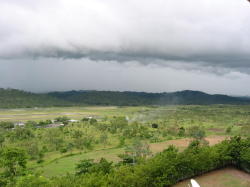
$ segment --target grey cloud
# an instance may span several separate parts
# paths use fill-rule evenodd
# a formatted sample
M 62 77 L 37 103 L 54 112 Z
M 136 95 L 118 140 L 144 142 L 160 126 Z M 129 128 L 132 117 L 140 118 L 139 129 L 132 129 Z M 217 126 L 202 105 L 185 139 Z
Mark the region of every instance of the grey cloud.
M 4 60 L 0 60 L 0 87 L 11 87 L 36 92 L 71 90 L 84 90 L 88 89 L 93 90 L 118 90 L 123 91 L 127 90 L 134 91 L 161 92 L 168 92 L 187 89 L 198 90 L 204 91 L 210 93 L 217 93 L 237 95 L 249 95 L 250 91 L 250 88 L 245 86 L 250 82 L 250 75 L 244 74 L 237 72 L 229 71 L 219 76 L 217 74 L 200 71 L 194 67 L 184 68 L 173 67 L 173 62 L 171 66 L 145 65 L 135 62 L 127 62 L 122 64 L 114 61 L 98 61 L 98 62 L 83 58 L 84 59 L 66 59 L 44 58 L 33 60 L 27 59 L 11 60 L 13 61 Z
M 88 58 L 96 61 L 101 60 L 122 62 L 137 61 L 143 64 L 157 63 L 162 66 L 170 62 L 175 61 L 207 67 L 211 66 L 236 69 L 243 72 L 249 73 L 250 63 L 250 6 L 247 1 L 231 0 L 193 0 L 189 1 L 179 0 L 130 0 L 126 1 L 118 0 L 83 0 L 69 1 L 65 0 L 47 1 L 35 1 L 27 0 L 23 1 L 15 0 L 6 1 L 0 0 L 0 58 L 5 59 L 31 58 L 48 57 L 70 59 Z
M 222 93 L 238 95 L 250 95 L 250 88 L 246 87 L 250 81 L 250 4 L 245 0 L 146 0 L 59 0 L 0 0 L 0 87 L 10 87 L 39 92 L 59 90 L 84 89 L 111 90 L 130 90 L 156 92 L 188 89 L 199 90 L 211 93 Z

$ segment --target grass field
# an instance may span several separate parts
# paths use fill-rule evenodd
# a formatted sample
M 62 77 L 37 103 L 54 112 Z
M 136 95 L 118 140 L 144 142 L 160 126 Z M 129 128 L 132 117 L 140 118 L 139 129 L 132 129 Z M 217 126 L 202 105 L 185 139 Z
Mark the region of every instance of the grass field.
M 99 117 L 104 116 L 117 115 L 127 113 L 135 112 L 141 109 L 141 107 L 135 108 L 131 108 L 123 109 L 116 107 L 57 107 L 53 108 L 39 108 L 17 109 L 1 109 L 0 112 L 0 121 L 21 121 L 34 120 L 36 121 L 49 119 L 53 119 L 59 116 L 67 116 L 71 118 L 77 119 L 81 119 L 84 117 L 91 116 L 95 116 Z
M 242 171 L 238 170 L 234 168 L 226 168 L 219 170 L 210 172 L 201 176 L 195 177 L 194 179 L 199 183 L 201 187 L 250 187 L 250 174 L 248 174 Z M 172 187 L 188 187 L 189 181 L 191 180 L 185 180 Z
M 175 134 L 163 136 L 162 130 L 174 127 L 178 128 L 183 127 L 187 129 L 194 125 L 202 126 L 205 130 L 207 135 L 206 139 L 211 146 L 220 142 L 230 136 L 240 134 L 241 127 L 250 124 L 250 106 L 210 105 L 212 106 L 166 106 L 158 107 L 154 106 L 122 107 L 111 106 L 67 107 L 43 108 L 13 109 L 4 109 L 0 110 L 0 121 L 24 121 L 33 120 L 38 122 L 42 120 L 51 119 L 61 116 L 66 116 L 72 119 L 81 119 L 85 117 L 91 116 L 102 122 L 105 118 L 112 119 L 113 116 L 126 116 L 130 124 L 135 121 L 139 122 L 143 125 L 147 126 L 149 132 L 152 132 L 160 138 L 154 143 L 148 139 L 150 149 L 153 155 L 162 151 L 170 145 L 174 145 L 181 151 L 188 146 L 190 140 L 187 136 L 181 137 Z M 61 153 L 57 151 L 46 152 L 43 163 L 37 163 L 36 160 L 30 160 L 27 167 L 35 172 L 39 172 L 46 177 L 50 177 L 62 175 L 69 173 L 74 173 L 76 164 L 81 160 L 86 159 L 91 159 L 98 160 L 103 157 L 110 161 L 116 162 L 119 161 L 118 155 L 124 153 L 125 146 L 117 148 L 120 134 L 113 134 L 108 131 L 109 143 L 105 146 L 100 143 L 96 143 L 92 149 L 86 149 L 80 150 L 74 149 L 66 153 Z M 201 183 L 211 180 L 216 181 L 213 177 L 218 176 L 218 183 L 212 185 L 232 187 L 240 186 L 244 187 L 248 185 L 247 180 L 243 183 L 236 177 L 230 176 L 238 172 L 232 172 L 228 169 L 205 175 L 197 178 Z M 71 124 L 69 127 L 65 127 L 68 131 L 75 130 L 88 131 L 89 135 L 93 135 L 97 140 L 103 131 L 96 132 L 96 127 L 88 127 Z M 151 123 L 157 123 L 161 128 L 156 130 L 151 128 Z M 41 132 L 45 133 L 46 129 L 42 129 L 35 132 L 39 135 Z M 187 186 L 185 182 L 176 185 L 176 187 Z M 132 139 L 126 138 L 126 145 L 130 144 Z M 66 143 L 72 139 L 63 137 Z M 228 133 L 226 131 L 229 126 L 232 130 Z M 19 145 L 23 146 L 21 140 Z M 38 145 L 40 140 L 37 139 Z
M 100 117 L 121 116 L 128 116 L 132 120 L 144 121 L 155 120 L 170 120 L 174 123 L 184 124 L 182 123 L 190 124 L 198 122 L 202 124 L 211 126 L 211 131 L 215 131 L 219 132 L 221 129 L 221 125 L 231 125 L 237 123 L 239 124 L 250 123 L 250 106 L 246 105 L 246 106 L 215 105 L 207 106 L 191 106 L 173 106 L 151 107 L 146 106 L 130 107 L 103 106 L 75 107 L 63 107 L 41 108 L 10 109 L 0 109 L 0 121 L 20 121 L 35 120 L 37 121 L 47 119 L 53 119 L 59 116 L 67 116 L 71 118 L 80 119 L 87 116 Z
M 58 158 L 54 158 L 40 166 L 37 167 L 36 170 L 40 170 L 43 174 L 44 176 L 49 177 L 61 175 L 64 175 L 68 173 L 74 173 L 76 164 L 81 160 L 86 159 L 91 159 L 98 160 L 102 158 L 104 158 L 110 161 L 116 162 L 120 160 L 118 156 L 119 154 L 124 153 L 124 149 L 122 148 L 107 148 L 109 149 L 104 149 L 91 151 L 86 153 L 82 152 L 75 153 L 74 155 L 64 156 L 59 156 L 58 154 Z M 171 140 L 157 143 L 151 143 L 150 146 L 150 150 L 152 151 L 152 155 L 162 151 L 168 147 L 168 146 L 173 145 L 179 148 L 180 151 L 187 147 L 191 139 L 186 138 L 184 139 Z M 210 136 L 205 139 L 209 142 L 210 146 L 211 145 L 218 143 L 227 138 L 226 136 Z
M 64 175 L 68 173 L 74 174 L 76 165 L 80 160 L 87 159 L 91 159 L 100 160 L 101 158 L 105 158 L 110 161 L 114 161 L 115 162 L 119 160 L 118 156 L 117 155 L 122 153 L 124 152 L 122 148 L 118 149 L 111 149 L 97 150 L 86 153 L 76 153 L 76 154 L 72 156 L 68 156 L 57 159 L 55 159 L 50 162 L 49 162 L 41 167 L 36 168 L 36 170 L 40 170 L 44 176 L 49 177 L 61 175 Z
M 193 125 L 199 125 L 206 128 L 207 135 L 224 135 L 227 128 L 232 126 L 232 134 L 237 134 L 242 125 L 250 124 L 250 106 L 241 106 L 219 105 L 212 105 L 210 106 L 173 106 L 151 107 L 146 106 L 130 107 L 102 106 L 76 107 L 65 107 L 43 108 L 8 109 L 0 109 L 0 121 L 24 122 L 29 120 L 38 121 L 49 119 L 54 119 L 60 116 L 66 116 L 72 119 L 76 119 L 78 120 L 90 116 L 97 118 L 103 118 L 115 116 L 126 116 L 130 122 L 134 121 L 145 122 L 164 123 L 168 125 L 187 127 Z

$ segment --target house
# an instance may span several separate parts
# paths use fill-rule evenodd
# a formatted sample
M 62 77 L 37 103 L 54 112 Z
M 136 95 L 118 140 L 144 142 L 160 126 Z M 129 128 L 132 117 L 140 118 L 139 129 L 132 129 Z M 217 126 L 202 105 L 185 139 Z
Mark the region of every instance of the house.
M 72 119 L 68 120 L 68 122 L 75 123 L 80 121 L 77 120 Z

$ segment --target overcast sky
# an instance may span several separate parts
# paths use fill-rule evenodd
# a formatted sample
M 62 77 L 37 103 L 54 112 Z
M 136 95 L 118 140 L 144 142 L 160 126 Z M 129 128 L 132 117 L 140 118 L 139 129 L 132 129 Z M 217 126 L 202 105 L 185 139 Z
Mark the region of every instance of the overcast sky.
M 102 90 L 121 90 L 156 92 L 167 92 L 187 89 L 204 91 L 210 93 L 220 93 L 234 95 L 250 95 L 250 3 L 246 0 L 117 0 L 0 0 L 0 87 L 11 87 L 36 92 L 71 90 L 87 90 L 91 89 Z

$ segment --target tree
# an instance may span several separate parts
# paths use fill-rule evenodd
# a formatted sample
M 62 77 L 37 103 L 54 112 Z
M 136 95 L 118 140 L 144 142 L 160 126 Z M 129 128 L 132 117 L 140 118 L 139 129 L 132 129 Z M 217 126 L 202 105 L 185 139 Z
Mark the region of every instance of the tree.
M 230 127 L 227 127 L 226 132 L 228 134 L 230 134 L 232 131 L 232 126 L 228 126 Z
M 39 150 L 40 152 L 38 145 L 39 144 L 35 141 L 31 142 L 29 141 L 26 146 L 27 148 L 27 152 L 30 157 L 30 159 L 34 159 L 33 160 L 38 158 L 39 156 Z
M 6 121 L 2 121 L 1 123 L 0 121 L 0 128 L 6 129 L 10 129 L 14 128 L 14 123 Z
M 117 147 L 123 147 L 125 144 L 125 140 L 126 140 L 124 136 L 120 136 L 119 139 L 119 143 Z
M 112 133 L 116 133 L 118 129 L 123 129 L 128 126 L 128 122 L 125 117 L 114 117 L 111 121 L 111 129 L 110 129 Z
M 158 128 L 158 124 L 154 123 L 150 126 L 152 126 L 152 128 Z
M 101 158 L 99 162 L 100 163 L 94 163 L 94 165 L 90 168 L 90 172 L 93 172 L 91 173 L 95 172 L 105 174 L 111 173 L 110 172 L 112 168 L 112 162 L 108 162 L 105 158 Z
M 45 160 L 43 160 L 44 156 L 44 151 L 42 149 L 38 154 L 38 158 L 37 163 L 41 163 Z
M 90 119 L 85 117 L 80 120 L 83 122 L 88 122 L 89 120 Z
M 77 175 L 84 174 L 90 172 L 90 168 L 94 165 L 94 163 L 93 159 L 86 159 L 82 160 L 77 164 L 76 169 L 76 173 Z
M 1 166 L 4 170 L 4 174 L 8 177 L 12 177 L 16 176 L 21 175 L 26 167 L 27 160 L 27 156 L 25 151 L 23 149 L 17 148 L 13 148 L 7 147 L 3 149 L 0 154 L 0 164 Z
M 202 139 L 205 137 L 205 131 L 199 126 L 193 126 L 189 128 L 188 131 L 188 135 L 194 138 L 195 139 L 201 140 Z
M 44 136 L 44 140 L 50 145 L 49 148 L 53 150 L 60 150 L 63 145 L 64 145 L 65 140 L 62 133 L 59 129 L 55 128 L 50 128 L 52 129 L 46 129 Z
M 119 155 L 119 157 L 123 159 L 123 163 L 130 162 L 132 157 L 133 162 L 132 162 L 133 164 L 140 160 L 141 159 L 145 159 L 149 154 L 150 156 L 151 152 L 148 144 L 147 143 L 142 141 L 138 139 L 136 139 L 132 142 L 134 143 L 130 146 L 126 147 L 124 155 Z
M 106 159 L 102 158 L 101 158 L 99 162 L 99 163 L 94 162 L 94 160 L 92 159 L 88 159 L 82 160 L 77 164 L 76 169 L 76 173 L 77 175 L 89 173 L 99 173 L 106 174 L 110 173 L 112 166 L 112 162 L 108 162 Z
M 37 122 L 36 121 L 32 121 L 30 120 L 26 122 L 25 127 L 36 128 L 34 127 L 38 126 Z
M 0 134 L 0 148 L 1 148 L 5 140 L 5 138 L 3 134 Z
M 97 120 L 93 118 L 89 119 L 90 126 L 91 125 L 96 125 L 97 124 Z
M 99 139 L 100 143 L 104 144 L 105 147 L 108 142 L 108 137 L 106 133 L 102 133 Z
M 34 137 L 34 134 L 32 130 L 28 128 L 26 128 L 16 127 L 12 133 L 11 136 L 12 140 L 22 140 L 29 139 Z
M 183 136 L 185 135 L 185 128 L 184 127 L 180 127 L 179 130 L 178 135 L 182 137 Z
M 60 122 L 66 125 L 67 125 L 69 120 L 71 120 L 66 116 L 63 116 L 55 118 L 56 123 L 57 122 Z

